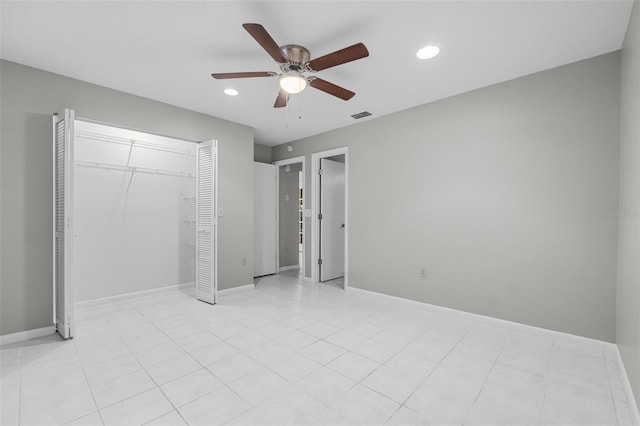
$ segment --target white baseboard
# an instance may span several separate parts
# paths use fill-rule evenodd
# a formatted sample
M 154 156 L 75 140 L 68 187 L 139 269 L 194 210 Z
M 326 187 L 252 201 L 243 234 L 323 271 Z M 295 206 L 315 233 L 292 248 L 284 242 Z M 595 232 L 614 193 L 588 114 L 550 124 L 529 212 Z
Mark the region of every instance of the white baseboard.
M 505 328 L 511 331 L 524 332 L 542 337 L 550 338 L 571 344 L 588 345 L 594 348 L 606 350 L 610 353 L 615 353 L 620 370 L 621 378 L 623 382 L 623 386 L 634 424 L 640 426 L 640 415 L 637 403 L 636 403 L 631 385 L 623 363 L 619 349 L 616 344 L 602 341 L 590 338 L 535 326 L 527 325 L 510 321 L 472 313 L 403 298 L 354 287 L 349 287 L 349 292 L 359 292 L 371 297 L 392 299 L 425 307 L 436 312 L 444 312 L 458 316 L 460 318 L 470 320 L 476 323 L 482 323 L 487 325 Z
M 620 351 L 616 344 L 585 337 L 539 327 L 467 312 L 454 309 L 412 300 L 355 287 L 349 287 L 349 292 L 360 292 L 371 297 L 388 298 L 422 306 L 437 312 L 444 312 L 455 315 L 461 318 L 494 326 L 508 329 L 512 331 L 524 332 L 542 337 L 557 339 L 566 343 L 571 343 L 583 345 L 588 345 L 592 347 L 615 352 L 619 366 L 624 389 L 633 419 L 635 425 L 640 425 L 640 413 L 634 397 L 633 391 L 621 357 Z
M 390 298 L 401 301 L 426 307 L 436 312 L 441 312 L 455 315 L 460 318 L 482 323 L 492 326 L 504 328 L 514 331 L 524 332 L 541 337 L 551 338 L 560 340 L 566 343 L 573 343 L 581 345 L 590 345 L 594 347 L 605 348 L 612 350 L 617 350 L 616 344 L 595 339 L 530 325 L 523 324 L 507 320 L 491 317 L 427 303 L 376 292 L 360 288 L 349 286 L 347 291 L 352 291 L 361 292 L 373 297 Z
M 220 290 L 217 292 L 219 296 L 242 292 L 254 289 L 256 284 L 252 283 L 251 284 L 243 285 L 226 289 Z
M 55 326 L 51 326 L 19 332 L 0 336 L 0 345 L 5 345 L 24 341 L 49 335 L 55 333 Z
M 632 419 L 635 425 L 640 425 L 640 411 L 635 399 L 634 396 L 633 390 L 630 383 L 619 349 L 616 344 L 615 352 L 617 359 L 618 364 L 620 369 L 623 383 L 623 387 L 628 401 L 629 407 L 631 411 Z
M 195 282 L 181 284 L 152 289 L 117 295 L 84 301 L 74 303 L 74 306 L 80 308 L 86 308 L 105 303 L 117 301 L 122 301 L 151 296 L 165 292 L 178 290 L 195 286 Z
M 281 267 L 279 268 L 279 272 L 281 272 L 291 270 L 300 269 L 299 265 L 289 265 L 291 266 L 287 266 Z

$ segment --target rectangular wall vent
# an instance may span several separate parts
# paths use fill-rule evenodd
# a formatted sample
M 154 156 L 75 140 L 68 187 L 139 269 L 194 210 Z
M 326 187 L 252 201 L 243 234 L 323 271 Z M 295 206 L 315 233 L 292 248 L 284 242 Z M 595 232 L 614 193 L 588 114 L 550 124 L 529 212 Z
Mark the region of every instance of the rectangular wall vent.
M 373 115 L 371 113 L 367 111 L 364 111 L 359 113 L 351 115 L 352 118 L 357 120 L 365 117 Z

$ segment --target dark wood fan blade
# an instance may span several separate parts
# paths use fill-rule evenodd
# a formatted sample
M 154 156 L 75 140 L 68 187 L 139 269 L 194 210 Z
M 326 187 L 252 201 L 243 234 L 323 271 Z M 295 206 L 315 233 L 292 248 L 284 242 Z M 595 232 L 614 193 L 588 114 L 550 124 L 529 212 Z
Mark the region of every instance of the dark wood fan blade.
M 274 108 L 277 108 L 286 107 L 290 96 L 288 93 L 281 89 L 280 90 L 275 101 L 274 106 Z
M 277 63 L 285 63 L 289 61 L 281 49 L 262 25 L 253 23 L 244 23 L 243 27 Z
M 273 72 L 237 72 L 233 73 L 214 73 L 210 75 L 216 79 L 227 79 L 242 78 L 265 77 L 270 77 L 278 75 Z
M 346 101 L 352 98 L 355 94 L 355 92 L 350 91 L 327 81 L 318 78 L 314 78 L 310 81 L 309 85 L 314 88 L 322 91 L 337 97 Z
M 366 47 L 363 43 L 359 43 L 320 57 L 312 60 L 308 64 L 309 68 L 314 71 L 319 71 L 356 60 L 369 56 L 369 53 Z

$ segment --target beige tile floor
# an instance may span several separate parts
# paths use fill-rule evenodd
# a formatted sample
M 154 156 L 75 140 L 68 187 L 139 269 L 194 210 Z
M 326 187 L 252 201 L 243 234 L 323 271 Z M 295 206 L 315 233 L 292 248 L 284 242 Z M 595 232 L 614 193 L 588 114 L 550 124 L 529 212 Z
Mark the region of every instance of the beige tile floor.
M 341 290 L 341 283 L 315 284 L 303 282 L 293 270 L 279 275 L 259 278 L 255 289 L 223 295 L 215 307 L 195 300 L 191 291 L 173 291 L 121 301 L 81 306 L 76 309 L 76 338 L 65 342 L 54 335 L 1 348 L 1 425 L 19 425 L 377 425 L 634 425 L 613 347 L 551 333 L 474 320 L 456 312 L 364 292 Z

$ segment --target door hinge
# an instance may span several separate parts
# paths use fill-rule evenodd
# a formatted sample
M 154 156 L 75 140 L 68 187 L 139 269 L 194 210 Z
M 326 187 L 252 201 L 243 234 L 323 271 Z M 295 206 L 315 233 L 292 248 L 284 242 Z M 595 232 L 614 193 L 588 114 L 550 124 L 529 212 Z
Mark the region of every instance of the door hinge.
M 323 219 L 323 215 L 321 214 L 322 213 L 318 214 L 318 220 L 322 220 Z
M 322 175 L 323 173 L 323 169 L 318 169 L 318 175 Z
M 324 264 L 323 263 L 322 259 L 318 259 L 318 264 L 320 265 Z

